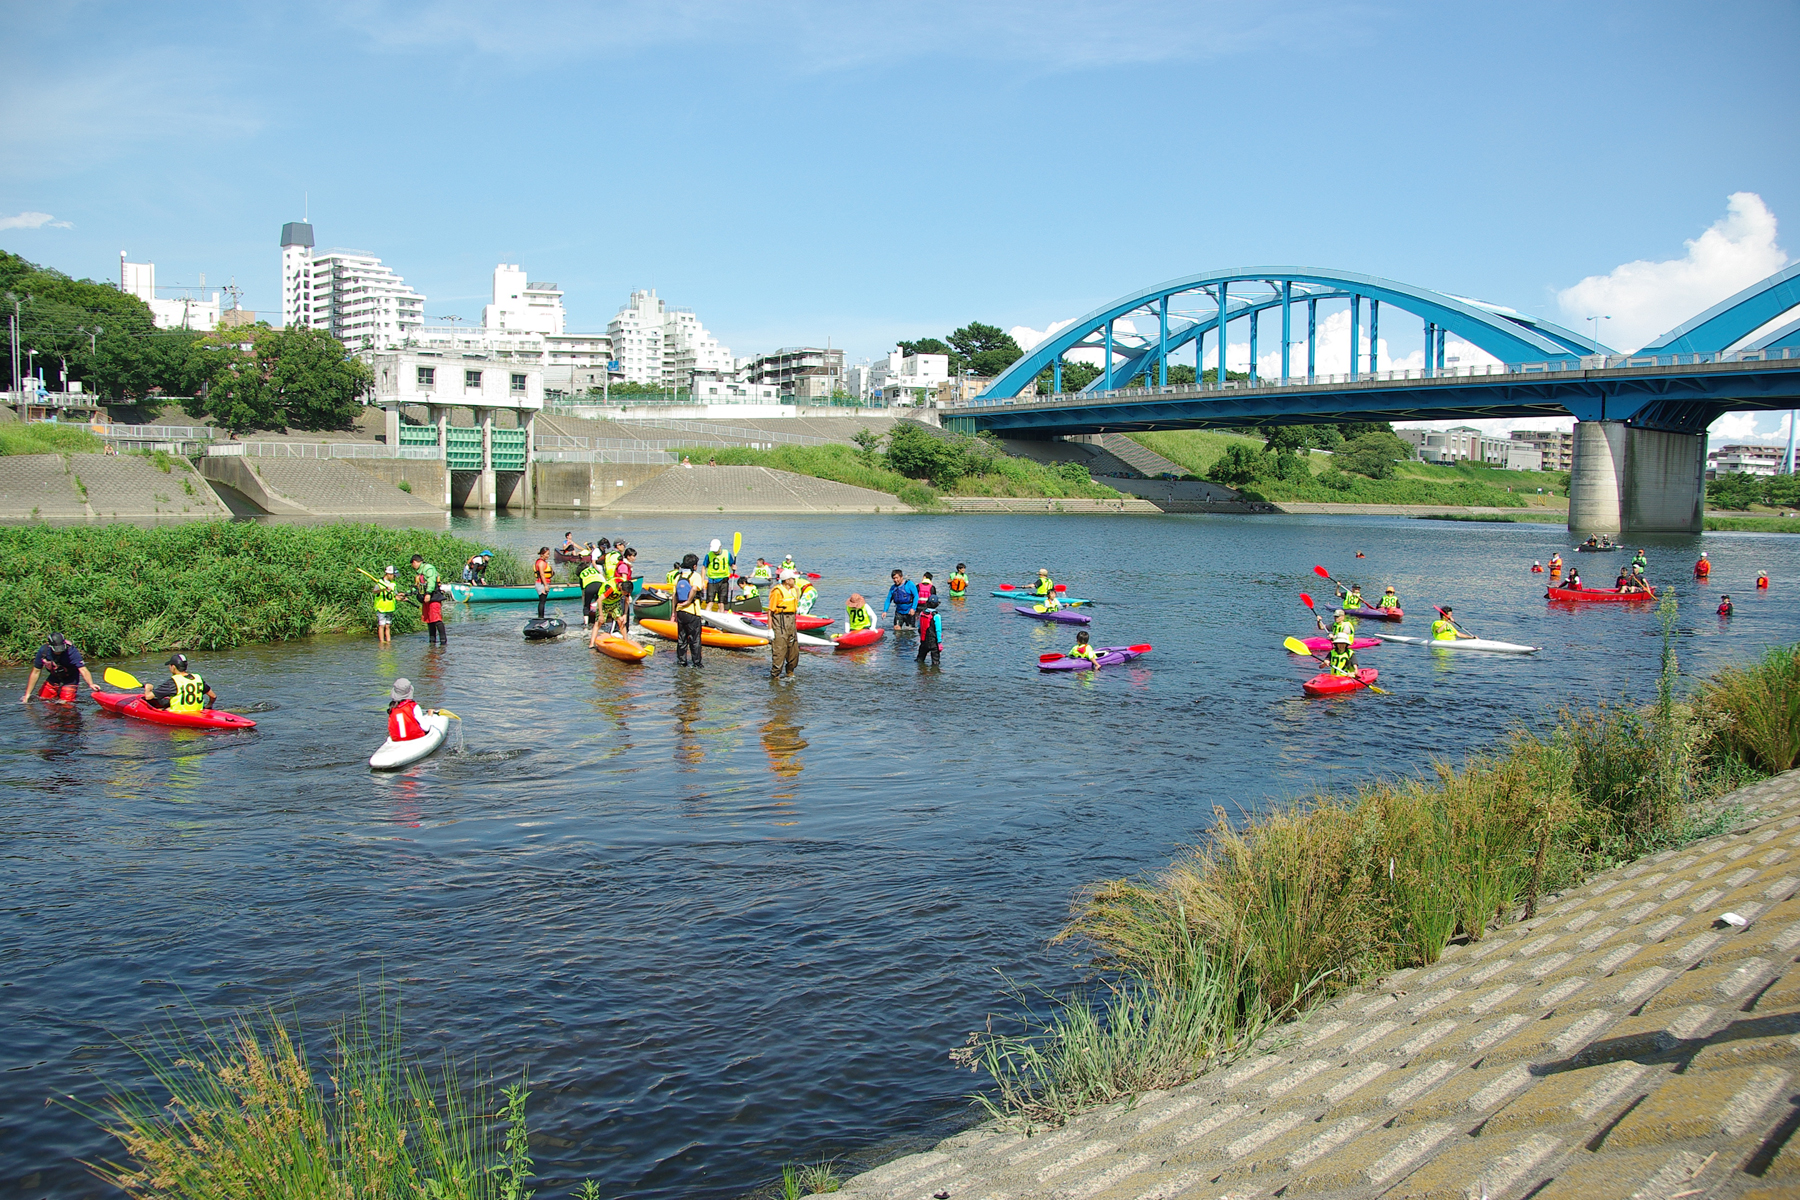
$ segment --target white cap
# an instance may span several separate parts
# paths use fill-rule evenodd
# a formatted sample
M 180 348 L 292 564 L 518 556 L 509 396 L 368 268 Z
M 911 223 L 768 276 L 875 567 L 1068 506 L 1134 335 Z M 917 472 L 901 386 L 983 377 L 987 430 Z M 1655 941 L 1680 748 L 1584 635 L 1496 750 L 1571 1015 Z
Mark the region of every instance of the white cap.
M 784 581 L 789 581 L 795 579 L 797 575 L 796 571 L 790 567 L 780 572 L 780 579 Z
M 1333 636 L 1332 641 L 1334 645 L 1345 644 L 1350 644 L 1352 641 L 1352 636 L 1348 630 L 1340 630 Z
M 721 548 L 721 544 L 720 540 L 716 538 L 712 540 L 709 548 L 711 552 L 718 552 Z
M 1346 615 L 1345 610 L 1340 608 L 1334 610 L 1333 616 L 1342 617 Z

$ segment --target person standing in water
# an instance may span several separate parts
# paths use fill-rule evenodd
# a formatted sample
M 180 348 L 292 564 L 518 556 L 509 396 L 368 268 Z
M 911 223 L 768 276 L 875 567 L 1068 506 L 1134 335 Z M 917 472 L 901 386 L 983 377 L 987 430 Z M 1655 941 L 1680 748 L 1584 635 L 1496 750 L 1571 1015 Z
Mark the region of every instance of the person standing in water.
M 549 587 L 554 577 L 554 570 L 549 547 L 545 546 L 540 548 L 533 567 L 535 587 L 537 594 L 537 617 L 544 618 Z
M 399 597 L 396 567 L 389 565 L 385 570 L 383 577 L 375 583 L 373 604 L 376 620 L 378 645 L 391 645 L 392 624 Z
M 919 621 L 919 644 L 915 662 L 924 664 L 928 655 L 934 667 L 941 665 L 942 642 L 942 620 L 939 610 L 939 599 L 934 596 L 923 601 Z

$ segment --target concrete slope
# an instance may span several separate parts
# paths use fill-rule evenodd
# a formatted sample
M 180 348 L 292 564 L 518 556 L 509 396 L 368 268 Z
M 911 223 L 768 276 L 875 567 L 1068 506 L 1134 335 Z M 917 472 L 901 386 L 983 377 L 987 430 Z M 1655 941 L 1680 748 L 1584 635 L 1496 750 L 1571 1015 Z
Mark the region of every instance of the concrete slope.
M 736 432 L 743 430 L 816 437 L 848 445 L 857 431 L 867 428 L 883 436 L 897 418 L 885 416 L 769 418 L 694 420 L 692 429 L 672 429 L 624 419 L 591 419 L 546 415 L 538 417 L 539 432 L 596 438 L 620 438 L 659 441 L 681 441 L 691 438 L 697 443 L 705 441 L 708 430 L 714 430 L 713 439 L 740 445 L 755 439 Z
M 11 520 L 35 518 L 56 519 L 83 518 L 92 515 L 76 485 L 70 462 L 60 454 L 0 456 L 0 517 Z
M 1160 478 L 1166 476 L 1179 477 L 1188 473 L 1186 468 L 1158 454 L 1123 434 L 1103 433 L 1096 436 L 1098 448 L 1125 463 L 1138 473 L 1148 478 Z
M 341 517 L 443 515 L 442 509 L 343 461 L 324 459 L 219 457 L 202 460 L 202 468 L 209 477 L 235 489 L 259 509 L 269 514 Z
M 1560 1200 L 1641 1197 L 1794 1197 L 1800 1190 L 1800 903 L 1800 772 L 1790 772 L 1727 796 L 1750 814 L 1737 831 L 1609 871 L 1473 944 L 1452 944 L 1431 967 L 1401 971 L 1344 995 L 1226 1066 L 1182 1087 L 1138 1096 L 1028 1137 L 1018 1129 L 987 1124 L 849 1180 L 843 1197 L 904 1200 L 940 1195 L 1140 1200 L 1147 1197 L 1469 1198 Z
M 906 510 L 906 506 L 890 494 L 765 468 L 736 466 L 715 467 L 671 468 L 607 506 L 606 511 L 621 513 L 846 513 Z
M 77 454 L 0 456 L 0 519 L 141 518 L 217 518 L 231 515 L 207 483 L 183 458 L 166 458 L 170 470 L 164 473 L 152 458 L 138 455 Z

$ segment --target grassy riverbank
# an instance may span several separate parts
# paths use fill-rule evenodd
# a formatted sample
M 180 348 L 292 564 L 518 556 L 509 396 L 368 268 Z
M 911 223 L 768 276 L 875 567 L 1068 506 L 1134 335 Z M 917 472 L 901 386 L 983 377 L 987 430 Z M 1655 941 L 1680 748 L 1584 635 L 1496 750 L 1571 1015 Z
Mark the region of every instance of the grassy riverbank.
M 939 487 L 926 478 L 913 478 L 890 467 L 884 454 L 869 454 L 844 445 L 805 446 L 780 446 L 767 450 L 732 447 L 697 447 L 683 452 L 697 462 L 766 467 L 889 493 L 915 509 L 931 509 L 941 496 L 1115 499 L 1118 491 L 1093 481 L 1084 467 L 1063 469 L 1000 453 L 980 456 L 968 471 Z
M 311 634 L 373 629 L 372 584 L 356 567 L 378 574 L 392 564 L 409 580 L 408 561 L 415 552 L 436 564 L 445 580 L 459 578 L 463 562 L 485 546 L 449 534 L 341 523 L 303 526 L 198 521 L 188 525 L 141 528 L 129 525 L 0 527 L 0 559 L 9 563 L 8 580 L 0 585 L 0 663 L 25 663 L 51 629 L 66 633 L 88 656 L 102 659 L 165 650 L 215 650 L 247 643 L 291 640 Z M 503 550 L 489 569 L 490 583 L 523 582 L 526 570 L 513 554 Z M 400 605 L 395 627 L 403 632 L 417 630 L 417 606 Z
M 1664 603 L 1664 667 L 1655 704 L 1563 711 L 1547 732 L 1514 731 L 1502 746 L 1419 778 L 1369 783 L 1353 791 L 1319 795 L 1241 824 L 1221 818 L 1207 840 L 1152 878 L 1101 880 L 1080 893 L 1061 939 L 1086 946 L 1098 984 L 1069 997 L 1015 995 L 1020 1006 L 999 1029 L 973 1035 L 958 1058 L 994 1084 L 983 1099 L 996 1114 L 1053 1124 L 1086 1107 L 1186 1081 L 1249 1046 L 1262 1033 L 1336 991 L 1395 969 L 1432 963 L 1452 939 L 1480 940 L 1494 925 L 1531 913 L 1540 895 L 1570 886 L 1595 871 L 1729 827 L 1735 815 L 1715 809 L 1719 795 L 1800 761 L 1800 646 L 1778 649 L 1756 664 L 1721 672 L 1686 696 L 1678 693 L 1673 602 Z
M 103 447 L 102 441 L 85 428 L 38 423 L 0 423 L 0 455 L 99 453 Z
M 1717 516 L 1709 514 L 1704 519 L 1704 528 L 1709 531 L 1755 532 L 1769 533 L 1800 533 L 1800 518 L 1772 516 Z

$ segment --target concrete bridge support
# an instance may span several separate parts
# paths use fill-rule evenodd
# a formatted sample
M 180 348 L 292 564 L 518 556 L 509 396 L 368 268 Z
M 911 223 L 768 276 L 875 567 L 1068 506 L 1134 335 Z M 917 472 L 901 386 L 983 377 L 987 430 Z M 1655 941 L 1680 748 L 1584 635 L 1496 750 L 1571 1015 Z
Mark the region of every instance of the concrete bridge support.
M 1706 435 L 1635 428 L 1622 421 L 1594 420 L 1575 423 L 1568 529 L 1582 533 L 1699 532 L 1703 526 Z

